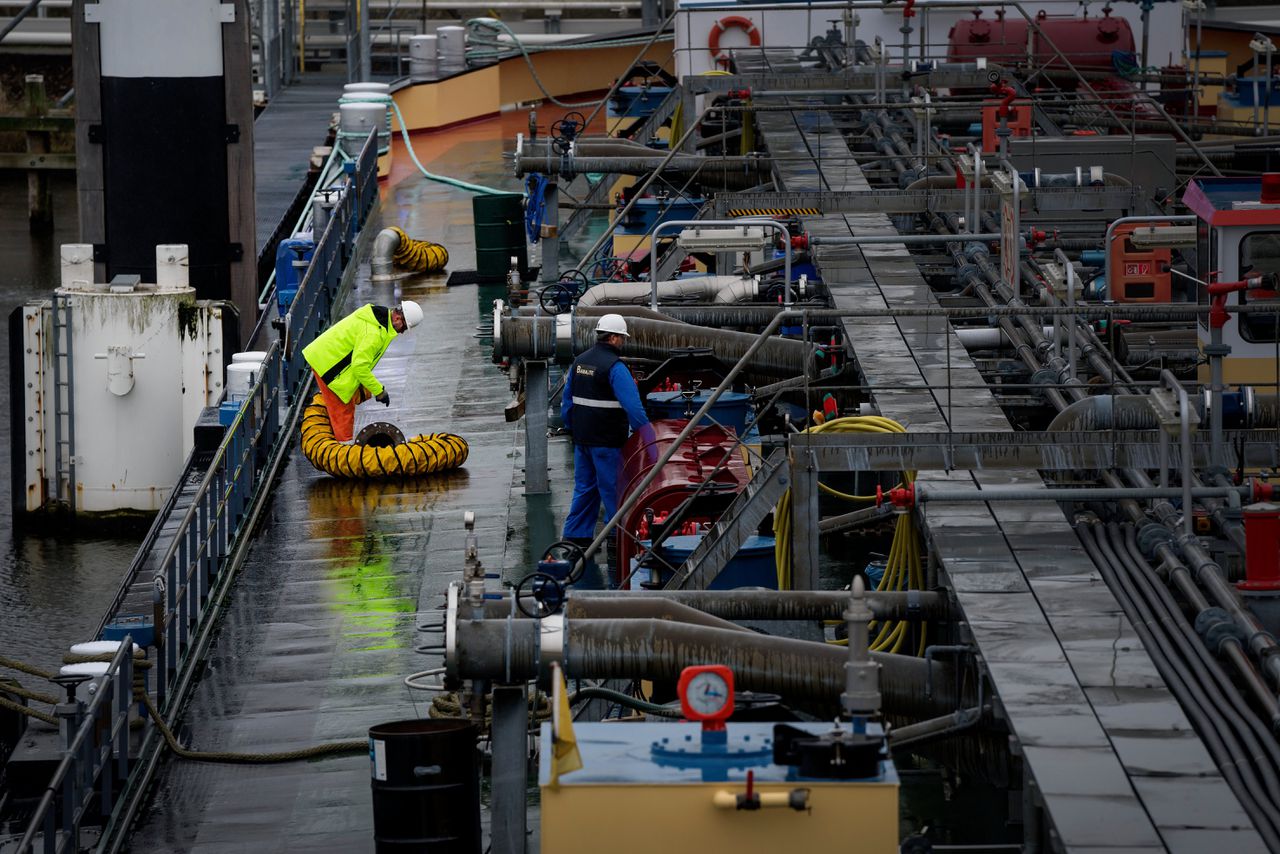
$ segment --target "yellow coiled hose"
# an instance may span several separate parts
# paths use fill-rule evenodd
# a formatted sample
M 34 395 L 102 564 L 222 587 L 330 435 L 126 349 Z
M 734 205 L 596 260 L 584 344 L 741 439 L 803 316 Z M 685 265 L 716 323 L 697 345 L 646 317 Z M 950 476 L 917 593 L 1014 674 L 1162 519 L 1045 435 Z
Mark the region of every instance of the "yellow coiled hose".
M 898 591 L 924 588 L 924 573 L 919 551 L 917 531 L 913 515 L 909 512 L 898 515 L 884 577 L 877 586 L 878 591 Z M 791 589 L 791 494 L 789 489 L 775 508 L 774 530 L 776 537 L 775 555 L 778 569 L 779 589 Z M 905 433 L 905 429 L 899 422 L 880 416 L 859 416 L 834 419 L 808 428 L 805 433 Z M 910 625 L 908 620 L 871 623 L 871 650 L 896 653 L 901 651 L 909 635 Z M 823 492 L 850 501 L 874 501 L 877 497 L 849 495 L 820 483 Z M 927 626 L 921 626 L 916 653 L 922 655 L 925 647 Z M 915 472 L 903 472 L 903 482 L 909 484 L 914 481 Z
M 385 447 L 341 443 L 335 439 L 327 410 L 318 393 L 304 411 L 301 429 L 301 443 L 304 456 L 318 469 L 339 478 L 370 478 L 411 477 L 454 469 L 463 465 L 468 457 L 469 445 L 462 437 L 447 433 L 420 435 L 401 443 Z
M 416 273 L 435 273 L 444 270 L 449 260 L 448 251 L 442 245 L 426 241 L 417 240 L 410 237 L 401 229 L 394 226 L 390 229 L 398 234 L 399 242 L 392 259 L 395 266 Z

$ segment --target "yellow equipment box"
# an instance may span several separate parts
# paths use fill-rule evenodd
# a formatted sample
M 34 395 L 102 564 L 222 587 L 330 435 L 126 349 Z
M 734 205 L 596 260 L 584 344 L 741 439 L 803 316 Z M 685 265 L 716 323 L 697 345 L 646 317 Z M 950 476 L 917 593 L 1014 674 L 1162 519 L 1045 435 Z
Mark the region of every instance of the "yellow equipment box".
M 876 764 L 875 776 L 858 779 L 802 777 L 798 767 L 773 763 L 774 723 L 729 723 L 723 742 L 704 748 L 698 723 L 577 723 L 573 729 L 583 766 L 550 783 L 553 759 L 551 723 L 542 725 L 541 781 L 541 850 L 558 854 L 705 854 L 709 852 L 784 854 L 794 851 L 856 851 L 860 854 L 889 854 L 898 850 L 898 779 L 891 761 L 883 755 Z M 833 731 L 832 723 L 785 725 L 819 735 Z

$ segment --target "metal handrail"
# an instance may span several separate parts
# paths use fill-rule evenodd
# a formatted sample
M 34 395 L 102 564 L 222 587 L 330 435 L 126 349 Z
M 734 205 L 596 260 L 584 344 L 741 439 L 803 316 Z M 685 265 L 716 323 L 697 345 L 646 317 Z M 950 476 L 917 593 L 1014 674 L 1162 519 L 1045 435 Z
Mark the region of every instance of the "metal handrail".
M 96 775 L 84 775 L 81 763 L 89 759 L 102 766 L 114 751 L 122 776 L 127 773 L 129 754 L 128 718 L 133 700 L 133 681 L 132 670 L 134 645 L 130 634 L 123 640 L 108 666 L 102 684 L 84 709 L 76 708 L 74 714 L 82 717 L 17 846 L 19 854 L 32 852 L 36 835 L 43 834 L 45 852 L 52 854 L 66 850 L 69 842 L 73 851 L 78 850 L 79 821 L 87 807 L 86 793 L 92 794 Z M 104 704 L 113 702 L 116 707 L 106 727 L 107 736 L 100 744 L 98 737 L 103 728 L 99 716 Z M 57 827 L 56 806 L 60 790 L 63 794 L 62 828 Z

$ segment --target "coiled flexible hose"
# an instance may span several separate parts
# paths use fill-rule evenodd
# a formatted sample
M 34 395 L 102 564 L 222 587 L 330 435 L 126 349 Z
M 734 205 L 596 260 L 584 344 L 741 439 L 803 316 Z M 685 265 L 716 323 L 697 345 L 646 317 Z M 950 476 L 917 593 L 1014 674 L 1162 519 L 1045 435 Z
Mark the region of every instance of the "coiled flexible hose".
M 317 394 L 305 409 L 301 427 L 301 442 L 303 454 L 318 469 L 339 478 L 369 478 L 410 477 L 444 471 L 462 466 L 467 458 L 470 447 L 462 437 L 447 433 L 419 435 L 405 442 L 383 447 L 341 443 L 335 439 L 327 410 L 321 396 Z
M 393 255 L 393 262 L 397 267 L 417 273 L 434 273 L 442 271 L 447 265 L 449 258 L 447 249 L 442 245 L 409 237 L 402 229 L 393 226 L 389 229 L 396 232 L 399 237 L 399 244 Z
M 917 532 L 913 516 L 908 512 L 897 517 L 886 573 L 876 588 L 880 592 L 924 589 L 924 574 L 919 552 Z M 792 536 L 791 493 L 788 489 L 775 510 L 774 530 L 776 538 L 775 555 L 778 569 L 779 589 L 791 589 L 791 540 Z M 806 433 L 905 433 L 905 429 L 899 422 L 880 416 L 856 416 L 838 418 L 806 428 Z M 872 651 L 899 653 L 906 643 L 911 629 L 909 620 L 872 622 Z M 876 501 L 876 496 L 851 496 L 820 483 L 821 490 L 838 498 L 855 502 Z M 922 655 L 926 645 L 927 625 L 921 625 L 915 654 Z M 903 472 L 903 481 L 908 484 L 914 482 L 915 472 Z

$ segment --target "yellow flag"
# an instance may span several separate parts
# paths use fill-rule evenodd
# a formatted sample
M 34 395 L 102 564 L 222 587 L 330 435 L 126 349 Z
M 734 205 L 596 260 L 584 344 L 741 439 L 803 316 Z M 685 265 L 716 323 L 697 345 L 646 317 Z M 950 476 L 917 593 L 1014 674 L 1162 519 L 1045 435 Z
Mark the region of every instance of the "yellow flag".
M 571 709 L 564 677 L 558 664 L 553 664 L 552 732 L 552 747 L 550 775 L 550 786 L 556 786 L 561 775 L 580 769 L 583 765 L 574 734 Z

